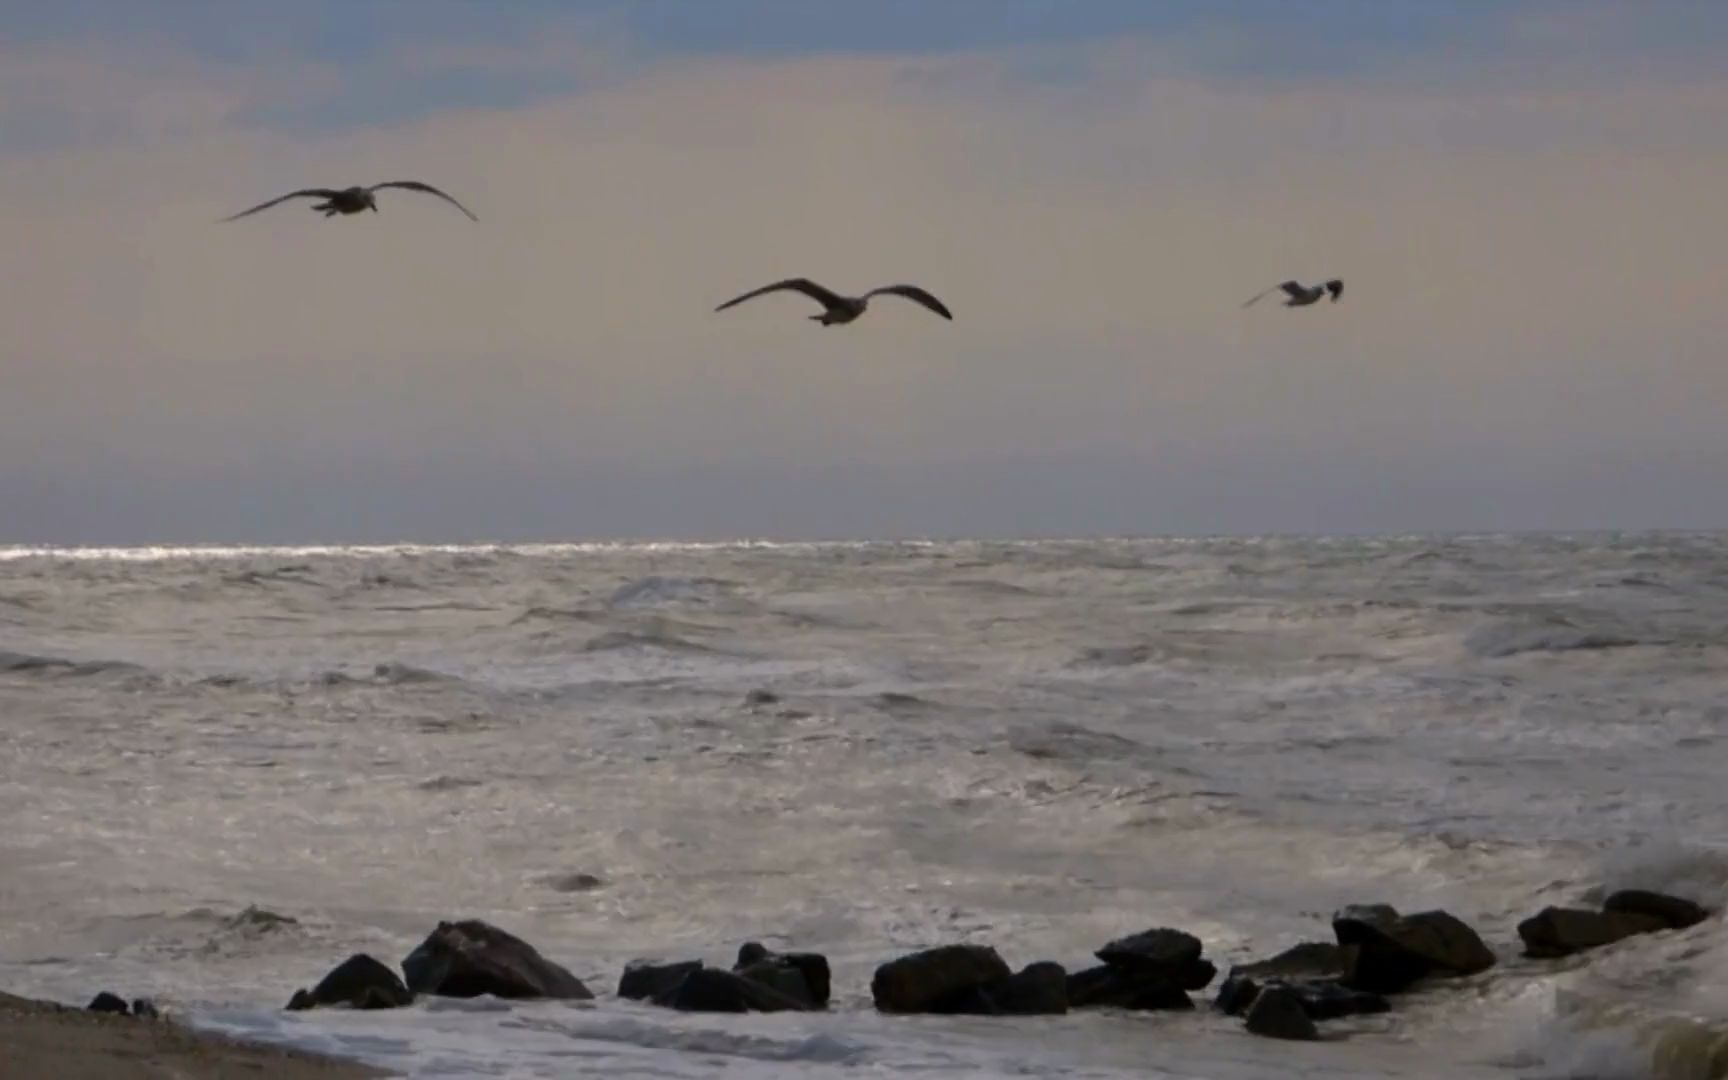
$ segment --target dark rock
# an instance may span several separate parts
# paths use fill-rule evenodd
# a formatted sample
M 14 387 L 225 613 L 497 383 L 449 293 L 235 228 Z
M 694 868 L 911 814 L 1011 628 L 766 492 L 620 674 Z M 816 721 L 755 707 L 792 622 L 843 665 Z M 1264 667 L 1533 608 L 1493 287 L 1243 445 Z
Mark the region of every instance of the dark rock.
M 1429 975 L 1456 976 L 1475 974 L 1492 966 L 1496 958 L 1472 929 L 1449 913 L 1437 910 L 1402 916 L 1386 904 L 1346 908 L 1334 917 L 1333 928 L 1341 947 L 1344 970 L 1342 983 L 1351 989 L 1375 993 L 1394 993 Z
M 1252 1033 L 1270 1038 L 1309 1041 L 1318 1039 L 1318 1032 L 1297 994 L 1287 986 L 1268 986 L 1256 995 L 1246 1017 L 1246 1029 Z
M 488 994 L 501 998 L 545 998 L 579 1000 L 592 999 L 592 993 L 569 971 L 539 954 L 533 947 L 500 929 L 477 919 L 453 923 L 444 921 L 402 962 L 408 988 L 414 992 L 465 998 Z
M 1188 1010 L 1194 1007 L 1191 999 L 1184 989 L 1163 975 L 1148 971 L 1137 971 L 1107 965 L 1084 970 L 1068 976 L 1066 989 L 1070 1008 L 1111 1007 L 1142 1011 L 1165 1010 Z
M 650 1000 L 672 991 L 690 974 L 704 966 L 701 960 L 666 963 L 637 960 L 627 965 L 621 977 L 617 993 L 619 997 L 632 1000 Z
M 774 954 L 767 947 L 758 942 L 750 941 L 740 946 L 734 966 L 734 970 L 742 969 L 767 959 Z
M 773 987 L 801 1001 L 811 1008 L 826 1008 L 831 994 L 831 971 L 826 957 L 813 953 L 772 953 L 759 943 L 749 942 L 740 948 L 735 973 Z
M 124 999 L 108 991 L 102 991 L 96 995 L 87 1007 L 87 1011 L 125 1015 L 129 1013 L 129 1006 Z
M 876 1009 L 885 1012 L 912 1013 L 929 1011 L 931 1006 L 962 993 L 1010 977 L 1010 969 L 992 947 L 975 945 L 949 945 L 914 953 L 881 965 L 874 974 L 871 987 Z
M 1317 1021 L 1334 1019 L 1352 1015 L 1378 1014 L 1390 1011 L 1392 1002 L 1380 994 L 1350 989 L 1333 978 L 1287 982 L 1277 981 L 1268 984 L 1268 989 L 1275 986 L 1290 991 L 1296 995 L 1310 1019 Z
M 348 1006 L 365 1009 L 401 1007 L 412 1003 L 414 997 L 393 970 L 366 954 L 355 954 L 333 969 L 310 991 L 298 991 L 287 1006 L 291 1011 L 324 1006 Z
M 1668 929 L 1666 923 L 1649 915 L 1582 909 L 1548 907 L 1517 925 L 1517 931 L 1525 946 L 1525 956 L 1537 958 L 1555 958 L 1606 945 L 1634 935 Z
M 1644 890 L 1621 890 L 1609 896 L 1603 906 L 1607 912 L 1645 916 L 1659 920 L 1669 929 L 1685 929 L 1703 922 L 1710 916 L 1708 911 L 1690 900 Z
M 1335 978 L 1343 975 L 1343 957 L 1340 945 L 1321 942 L 1307 942 L 1298 944 L 1268 959 L 1231 967 L 1230 975 L 1263 979 L 1276 978 Z
M 740 977 L 770 988 L 783 995 L 800 1003 L 802 1007 L 812 1009 L 816 1007 L 813 993 L 802 972 L 796 967 L 778 962 L 774 959 L 767 959 L 733 973 Z
M 1150 969 L 1162 972 L 1186 967 L 1200 960 L 1203 948 L 1199 939 L 1183 931 L 1165 928 L 1155 928 L 1112 941 L 1096 952 L 1097 958 L 1112 966 L 1136 970 Z
M 655 1004 L 683 1011 L 740 1013 L 751 1012 L 806 1011 L 808 1005 L 772 987 L 737 974 L 714 968 L 698 967 L 687 974 L 676 986 L 654 997 Z
M 1179 930 L 1160 928 L 1146 931 L 1113 941 L 1096 952 L 1096 956 L 1110 966 L 1129 972 L 1158 976 L 1183 990 L 1200 990 L 1209 984 L 1218 972 L 1214 964 L 1201 958 L 1202 944 L 1196 937 Z
M 1004 1016 L 1009 1015 L 1059 1015 L 1068 1012 L 1067 975 L 1062 965 L 1051 962 L 1041 962 L 1030 965 L 1018 973 L 980 986 L 965 989 L 934 1004 L 929 1011 L 938 1013 Z
M 774 704 L 780 701 L 779 695 L 766 689 L 754 689 L 747 693 L 745 700 L 745 705 L 751 707 Z
M 1252 1003 L 1254 998 L 1260 992 L 1260 986 L 1253 978 L 1233 970 L 1221 985 L 1214 999 L 1214 1005 L 1220 1011 L 1233 1016 L 1243 1014 Z
M 159 1010 L 150 999 L 145 998 L 133 999 L 132 1006 L 132 1015 L 139 1018 L 155 1020 L 160 1018 Z
M 1068 1012 L 1067 985 L 1067 973 L 1062 965 L 1052 962 L 1039 962 L 1030 965 L 1006 979 L 988 985 L 984 989 L 1003 1015 L 1059 1015 Z

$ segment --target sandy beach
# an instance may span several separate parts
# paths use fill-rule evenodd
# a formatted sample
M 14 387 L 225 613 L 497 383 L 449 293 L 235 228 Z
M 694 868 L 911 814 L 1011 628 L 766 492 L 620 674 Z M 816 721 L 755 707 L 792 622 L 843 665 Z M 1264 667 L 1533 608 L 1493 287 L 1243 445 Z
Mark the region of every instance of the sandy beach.
M 154 1020 L 88 1012 L 84 1009 L 0 993 L 0 1080 L 32 1080 L 51 1077 L 60 1080 L 111 1080 L 122 1077 L 144 1080 L 214 1080 L 218 1078 L 267 1076 L 284 1080 L 344 1080 L 388 1075 L 366 1067 L 291 1050 L 194 1032 L 171 1020 Z

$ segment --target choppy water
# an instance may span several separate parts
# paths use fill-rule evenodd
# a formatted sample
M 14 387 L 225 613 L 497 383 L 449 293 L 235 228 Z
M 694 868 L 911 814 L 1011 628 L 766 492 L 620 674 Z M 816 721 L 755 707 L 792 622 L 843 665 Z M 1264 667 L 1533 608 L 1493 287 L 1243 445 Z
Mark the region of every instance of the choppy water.
M 1719 920 L 1558 964 L 1517 960 L 1513 924 L 1545 903 L 1575 902 L 1615 883 L 1667 888 L 1719 906 L 1728 896 L 1728 537 L 1698 536 L 467 548 L 0 551 L 0 987 L 82 1000 L 101 987 L 165 998 L 202 1023 L 342 1051 L 420 1075 L 681 1076 L 926 1072 L 953 1076 L 1642 1076 L 1659 1052 L 1697 1067 L 1728 1014 L 1728 936 Z M 1395 1014 L 1329 1026 L 1344 1038 L 1305 1046 L 1262 1043 L 1210 1013 L 1002 1020 L 875 1017 L 866 992 L 872 966 L 904 949 L 960 940 L 994 943 L 1014 965 L 1047 958 L 1079 966 L 1104 939 L 1159 923 L 1189 928 L 1222 966 L 1327 934 L 1325 915 L 1345 902 L 1380 900 L 1411 909 L 1443 905 L 1479 927 L 1506 960 L 1489 975 L 1404 1000 Z M 399 1014 L 281 1014 L 280 1004 L 353 949 L 397 961 L 441 917 L 495 920 L 568 965 L 603 995 L 593 1006 L 433 1002 Z M 609 998 L 624 961 L 642 954 L 727 960 L 747 937 L 830 954 L 839 1006 L 826 1016 L 685 1017 Z M 300 921 L 269 929 L 233 916 L 254 903 Z M 781 695 L 774 705 L 744 704 L 757 687 Z

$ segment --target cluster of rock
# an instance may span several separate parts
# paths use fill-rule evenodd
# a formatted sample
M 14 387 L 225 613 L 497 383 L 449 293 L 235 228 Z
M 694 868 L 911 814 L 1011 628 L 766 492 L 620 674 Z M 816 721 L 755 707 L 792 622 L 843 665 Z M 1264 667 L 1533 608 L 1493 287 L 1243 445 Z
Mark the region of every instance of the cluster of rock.
M 515 936 L 477 919 L 442 923 L 402 961 L 402 976 L 367 954 L 356 954 L 337 966 L 312 989 L 296 991 L 286 1008 L 293 1010 L 339 1005 L 365 1009 L 393 1008 L 410 1004 L 418 994 L 465 998 L 489 995 L 506 999 L 545 999 L 588 1000 L 594 996 L 577 977 Z
M 1518 925 L 1517 931 L 1525 947 L 1525 955 L 1534 958 L 1555 958 L 1610 944 L 1631 936 L 1665 930 L 1686 929 L 1704 921 L 1710 914 L 1692 901 L 1643 890 L 1623 890 L 1608 896 L 1600 911 L 1582 908 L 1547 907 Z
M 1473 928 L 1442 910 L 1403 914 L 1386 904 L 1347 906 L 1331 920 L 1335 941 L 1303 943 L 1267 960 L 1233 966 L 1216 993 L 1214 1004 L 1258 1035 L 1291 1039 L 1318 1039 L 1317 1023 L 1346 1016 L 1387 1012 L 1393 997 L 1426 980 L 1472 976 L 1494 966 L 1496 957 Z M 911 953 L 878 966 L 869 986 L 875 1007 L 883 1013 L 1012 1016 L 1063 1014 L 1073 1009 L 1192 1010 L 1191 993 L 1206 988 L 1218 973 L 1197 937 L 1177 929 L 1154 928 L 1110 942 L 1094 953 L 1100 964 L 1070 973 L 1060 963 L 1037 961 L 1015 972 L 989 945 L 951 944 Z M 480 921 L 443 922 L 401 963 L 402 975 L 364 953 L 348 958 L 311 989 L 295 993 L 288 1009 L 337 1006 L 371 1009 L 407 1006 L 420 994 L 585 1000 L 594 996 L 577 977 L 507 932 Z M 618 997 L 684 1011 L 733 1013 L 822 1010 L 831 1002 L 831 977 L 828 959 L 814 952 L 776 953 L 753 941 L 741 947 L 731 968 L 709 966 L 701 960 L 631 962 L 617 985 Z M 1709 917 L 1697 904 L 1652 892 L 1630 891 L 1611 895 L 1600 910 L 1549 908 L 1518 926 L 1530 957 L 1560 956 L 1638 933 L 1689 927 Z

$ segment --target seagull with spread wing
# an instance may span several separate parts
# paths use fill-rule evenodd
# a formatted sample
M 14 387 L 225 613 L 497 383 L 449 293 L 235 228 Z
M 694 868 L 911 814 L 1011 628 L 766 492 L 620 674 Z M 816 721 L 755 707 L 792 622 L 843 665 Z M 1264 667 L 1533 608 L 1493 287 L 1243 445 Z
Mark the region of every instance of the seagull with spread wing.
M 326 218 L 339 214 L 350 215 L 369 209 L 378 211 L 374 192 L 386 188 L 398 188 L 432 194 L 447 201 L 473 220 L 479 220 L 470 211 L 453 197 L 431 185 L 417 181 L 389 181 L 366 187 L 351 187 L 346 189 L 310 188 L 289 193 L 222 220 L 226 222 L 254 214 L 291 199 L 305 197 L 325 200 L 314 205 L 312 209 L 323 213 Z
M 1340 299 L 1343 289 L 1343 281 L 1339 279 L 1332 279 L 1320 285 L 1306 286 L 1297 281 L 1291 280 L 1263 291 L 1244 303 L 1243 307 L 1249 306 L 1263 297 L 1279 289 L 1287 294 L 1285 307 L 1298 307 L 1311 305 L 1316 303 L 1329 292 L 1334 303 Z
M 751 291 L 726 302 L 714 310 L 721 311 L 758 296 L 778 291 L 796 291 L 813 299 L 823 306 L 824 313 L 808 317 L 824 326 L 850 323 L 865 313 L 870 298 L 879 295 L 893 295 L 912 300 L 946 319 L 952 320 L 953 316 L 947 307 L 933 295 L 919 287 L 905 284 L 891 285 L 873 289 L 859 297 L 842 296 L 805 278 L 794 278 L 777 282 Z

